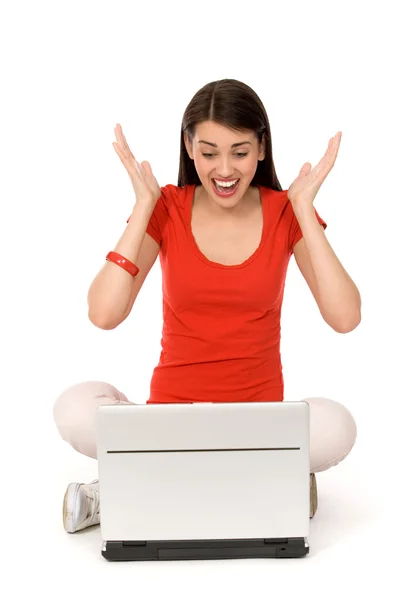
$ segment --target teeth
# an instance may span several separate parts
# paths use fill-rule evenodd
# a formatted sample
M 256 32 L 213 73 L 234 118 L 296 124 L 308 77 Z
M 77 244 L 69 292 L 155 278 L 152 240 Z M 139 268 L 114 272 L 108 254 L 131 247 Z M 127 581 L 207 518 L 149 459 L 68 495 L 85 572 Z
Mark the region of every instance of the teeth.
M 215 182 L 221 187 L 228 187 L 226 188 L 232 187 L 237 183 L 238 179 L 235 180 L 235 181 L 227 183 L 228 182 L 222 182 L 218 180 L 214 179 Z

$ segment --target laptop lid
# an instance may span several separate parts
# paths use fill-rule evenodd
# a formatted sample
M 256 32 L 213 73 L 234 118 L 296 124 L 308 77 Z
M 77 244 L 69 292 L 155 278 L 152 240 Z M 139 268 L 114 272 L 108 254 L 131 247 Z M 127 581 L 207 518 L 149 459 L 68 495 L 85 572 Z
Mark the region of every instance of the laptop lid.
M 309 405 L 304 401 L 288 402 L 284 402 L 102 405 L 96 410 L 101 528 L 102 540 L 213 540 L 267 538 L 301 538 L 309 535 Z

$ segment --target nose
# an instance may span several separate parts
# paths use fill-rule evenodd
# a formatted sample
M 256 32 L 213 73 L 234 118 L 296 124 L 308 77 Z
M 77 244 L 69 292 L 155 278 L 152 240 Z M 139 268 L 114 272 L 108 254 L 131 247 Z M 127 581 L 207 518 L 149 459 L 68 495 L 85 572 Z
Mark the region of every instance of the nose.
M 233 166 L 231 165 L 229 156 L 225 158 L 221 156 L 218 160 L 218 164 L 216 168 L 216 178 L 220 177 L 222 179 L 226 179 L 234 177 L 234 173 L 235 171 Z

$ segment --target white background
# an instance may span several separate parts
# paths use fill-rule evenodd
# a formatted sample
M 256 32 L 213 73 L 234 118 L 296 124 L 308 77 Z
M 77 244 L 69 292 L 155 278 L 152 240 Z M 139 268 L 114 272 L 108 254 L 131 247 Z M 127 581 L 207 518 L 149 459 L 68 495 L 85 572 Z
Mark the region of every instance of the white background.
M 393 562 L 398 551 L 398 501 L 395 495 L 398 474 L 399 362 L 398 174 L 399 152 L 398 33 L 394 2 L 201 2 L 196 4 L 127 2 L 37 2 L 3 2 L 0 10 L 1 92 L 0 129 L 2 301 L 1 445 L 2 449 L 2 549 L 9 566 L 0 586 L 12 584 L 7 597 L 21 597 L 33 589 L 63 598 L 127 594 L 149 598 L 254 598 L 276 593 L 306 598 L 338 598 L 397 585 Z M 86 297 L 90 284 L 121 236 L 135 201 L 130 181 L 112 146 L 115 123 L 121 123 L 131 148 L 139 160 L 149 160 L 160 185 L 177 184 L 181 118 L 188 103 L 202 85 L 221 78 L 234 78 L 249 84 L 263 100 L 270 121 L 275 165 L 283 190 L 288 188 L 306 160 L 316 165 L 336 131 L 344 132 L 336 163 L 317 195 L 315 206 L 328 225 L 326 235 L 335 252 L 359 288 L 362 298 L 362 323 L 351 334 L 337 334 L 323 320 L 293 257 L 289 265 L 282 314 L 282 354 L 286 401 L 321 395 L 346 404 L 358 424 L 358 439 L 350 455 L 336 467 L 317 475 L 320 507 L 311 524 L 309 558 L 297 561 L 249 560 L 109 564 L 101 557 L 99 527 L 69 536 L 62 527 L 62 498 L 69 481 L 91 481 L 97 474 L 96 462 L 72 449 L 58 436 L 51 411 L 56 398 L 67 386 L 90 379 L 110 382 L 135 402 L 146 402 L 152 372 L 159 359 L 162 319 L 161 270 L 157 259 L 127 320 L 115 330 L 101 331 L 88 321 Z

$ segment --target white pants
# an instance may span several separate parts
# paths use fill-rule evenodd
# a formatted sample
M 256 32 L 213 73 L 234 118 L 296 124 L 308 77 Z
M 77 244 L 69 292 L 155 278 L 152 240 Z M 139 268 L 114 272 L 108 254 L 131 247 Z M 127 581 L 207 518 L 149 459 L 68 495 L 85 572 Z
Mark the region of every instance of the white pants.
M 69 443 L 75 450 L 89 457 L 97 458 L 95 411 L 98 406 L 104 404 L 132 404 L 125 395 L 109 383 L 98 381 L 89 381 L 76 384 L 68 388 L 56 399 L 53 409 L 53 414 L 55 422 L 62 439 Z M 347 456 L 355 443 L 357 432 L 356 424 L 352 415 L 345 406 L 334 400 L 321 397 L 304 398 L 310 408 L 310 472 L 316 472 L 323 471 L 337 464 Z

